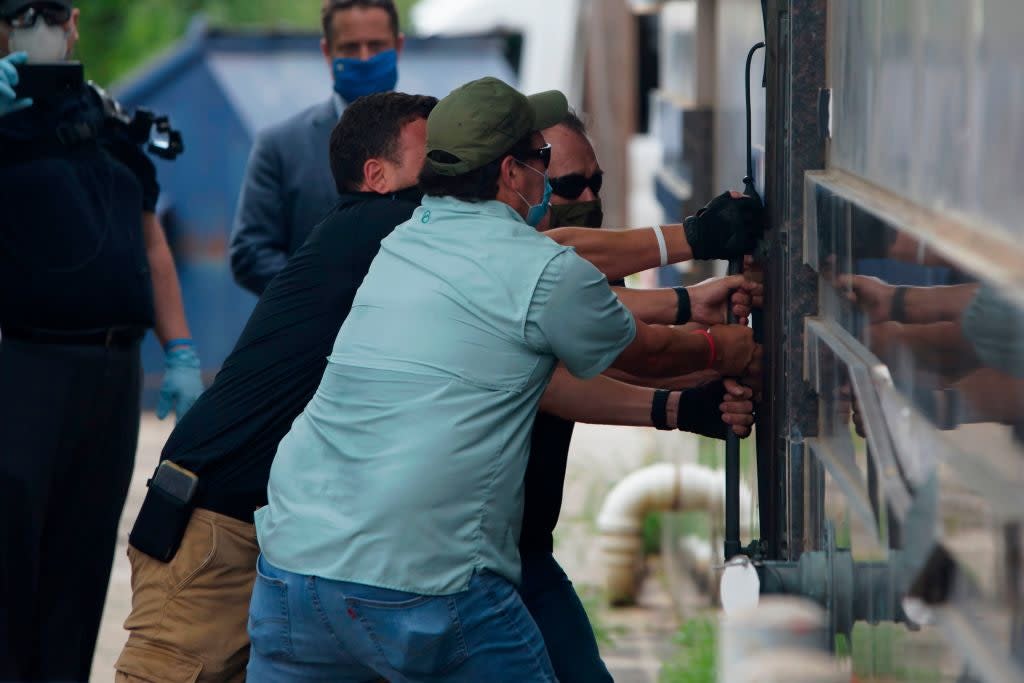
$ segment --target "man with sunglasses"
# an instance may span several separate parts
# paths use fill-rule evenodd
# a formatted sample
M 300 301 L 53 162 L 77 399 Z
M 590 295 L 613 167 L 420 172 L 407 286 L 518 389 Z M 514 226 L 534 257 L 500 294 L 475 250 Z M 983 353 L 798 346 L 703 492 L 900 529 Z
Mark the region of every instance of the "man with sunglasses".
M 558 359 L 579 378 L 595 377 L 612 363 L 641 374 L 678 374 L 712 365 L 726 374 L 742 375 L 757 355 L 749 330 L 725 325 L 700 334 L 639 323 L 614 297 L 603 274 L 572 251 L 536 233 L 550 194 L 545 171 L 550 152 L 539 131 L 561 120 L 567 109 L 563 94 L 552 91 L 527 98 L 496 79 L 486 77 L 455 90 L 435 107 L 427 122 L 427 164 L 419 180 L 426 197 L 410 219 L 384 239 L 337 338 L 319 389 L 279 445 L 270 476 L 267 505 L 254 515 L 261 552 L 250 611 L 250 677 L 262 680 L 309 677 L 358 682 L 380 675 L 393 680 L 499 681 L 556 680 L 540 632 L 515 589 L 521 572 L 517 547 L 521 522 L 522 488 L 532 420 Z
M 570 581 L 553 555 L 553 533 L 559 518 L 569 450 L 575 423 L 555 400 L 572 381 L 563 367 L 558 369 L 534 422 L 525 482 L 524 513 L 519 547 L 522 566 L 521 596 L 542 633 L 556 674 L 562 683 L 596 683 L 613 680 L 600 655 L 587 614 Z M 562 121 L 542 132 L 552 151 L 548 171 L 552 191 L 549 216 L 540 224 L 543 230 L 568 226 L 602 228 L 603 214 L 600 196 L 603 174 L 581 119 L 570 111 Z M 635 377 L 610 369 L 605 373 L 611 377 L 659 387 L 674 416 L 670 426 L 723 440 L 730 425 L 742 438 L 750 434 L 750 390 L 733 381 L 724 382 L 714 373 L 701 373 L 668 380 Z M 738 289 L 732 301 L 739 318 L 746 317 L 760 289 L 737 275 L 710 286 L 700 286 L 686 290 L 627 291 L 620 279 L 611 283 L 620 299 L 641 319 L 666 322 L 698 321 L 705 325 L 725 322 L 724 310 L 732 289 Z M 634 399 L 626 385 L 605 378 L 588 383 L 586 404 L 628 407 Z M 681 298 L 691 316 L 686 320 L 678 320 Z M 740 404 L 747 412 L 734 410 Z
M 323 0 L 321 14 L 322 35 L 321 50 L 333 82 L 333 92 L 329 98 L 258 134 L 247 165 L 229 248 L 231 268 L 237 283 L 258 296 L 297 249 L 302 246 L 312 230 L 338 201 L 328 159 L 329 138 L 345 107 L 358 97 L 393 90 L 398 78 L 398 60 L 404 45 L 404 37 L 400 30 L 398 11 L 393 0 Z
M 159 192 L 154 165 L 123 127 L 108 118 L 100 95 L 84 83 L 73 67 L 58 65 L 69 57 L 78 38 L 78 12 L 69 0 L 0 0 L 0 338 L 0 556 L 0 680 L 84 681 L 88 678 L 115 546 L 117 526 L 131 477 L 140 419 L 140 341 L 152 327 L 167 351 L 160 410 L 165 416 L 174 403 L 179 418 L 202 391 L 198 359 L 192 347 L 172 256 L 154 210 Z M 35 98 L 14 96 L 25 65 L 50 64 L 49 73 L 71 73 L 61 88 L 34 87 Z

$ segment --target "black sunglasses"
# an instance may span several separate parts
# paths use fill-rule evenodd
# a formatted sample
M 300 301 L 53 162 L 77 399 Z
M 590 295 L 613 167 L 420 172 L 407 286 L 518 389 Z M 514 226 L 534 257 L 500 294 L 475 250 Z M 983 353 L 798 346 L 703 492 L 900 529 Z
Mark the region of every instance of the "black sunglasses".
M 517 154 L 513 157 L 520 161 L 524 161 L 535 158 L 540 160 L 546 170 L 549 166 L 551 157 L 551 152 L 552 148 L 550 144 L 547 144 L 540 148 L 529 150 Z
M 603 171 L 597 171 L 589 178 L 580 173 L 576 173 L 549 179 L 553 193 L 566 199 L 576 200 L 588 186 L 596 196 L 603 186 Z
M 21 8 L 7 19 L 12 28 L 32 28 L 41 17 L 47 25 L 52 26 L 63 25 L 71 19 L 71 9 L 59 4 L 44 2 L 36 2 Z

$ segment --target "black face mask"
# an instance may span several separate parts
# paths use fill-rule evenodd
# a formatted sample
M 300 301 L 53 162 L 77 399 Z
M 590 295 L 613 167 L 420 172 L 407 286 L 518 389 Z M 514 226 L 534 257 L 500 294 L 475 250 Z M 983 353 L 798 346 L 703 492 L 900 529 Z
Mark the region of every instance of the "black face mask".
M 603 223 L 603 214 L 602 203 L 600 199 L 590 201 L 565 204 L 551 204 L 550 209 L 550 228 L 567 227 L 577 227 L 600 228 Z
M 423 198 L 423 193 L 417 185 L 397 191 L 391 194 L 391 198 L 398 200 L 412 203 L 418 205 L 420 204 Z

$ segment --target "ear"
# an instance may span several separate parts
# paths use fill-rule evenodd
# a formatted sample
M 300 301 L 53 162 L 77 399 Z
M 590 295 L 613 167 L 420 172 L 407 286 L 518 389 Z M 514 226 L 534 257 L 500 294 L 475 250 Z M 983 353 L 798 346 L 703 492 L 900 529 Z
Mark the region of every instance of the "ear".
M 387 194 L 390 185 L 388 173 L 384 164 L 379 159 L 371 158 L 366 161 L 363 168 L 364 178 L 364 185 L 369 190 L 381 194 Z
M 79 24 L 80 10 L 77 8 L 73 8 L 70 19 L 69 18 L 70 29 L 68 37 L 68 54 L 70 55 L 79 39 Z
M 404 33 L 399 33 L 396 42 L 396 52 L 400 57 L 405 45 L 405 37 Z
M 333 59 L 331 55 L 330 48 L 325 36 L 320 39 L 320 49 L 323 56 L 329 68 L 333 69 Z
M 500 181 L 511 188 L 517 180 L 521 171 L 515 159 L 511 156 L 506 156 L 503 160 L 500 167 Z

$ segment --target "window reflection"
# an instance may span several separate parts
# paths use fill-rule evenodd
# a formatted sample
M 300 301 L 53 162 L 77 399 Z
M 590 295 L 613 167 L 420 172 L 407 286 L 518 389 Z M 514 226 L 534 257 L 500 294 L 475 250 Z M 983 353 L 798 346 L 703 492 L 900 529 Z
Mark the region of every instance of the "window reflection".
M 1024 455 L 1024 312 L 992 285 L 977 280 L 921 243 L 858 206 L 818 185 L 815 189 L 818 273 L 831 288 L 822 301 L 823 315 L 836 320 L 887 365 L 898 388 L 941 429 L 950 430 L 969 424 L 990 423 L 1008 428 L 1018 457 Z
M 811 448 L 826 470 L 824 511 L 840 542 L 859 560 L 887 550 L 892 581 L 908 591 L 924 571 L 942 571 L 949 587 L 942 597 L 984 628 L 996 650 L 1024 657 L 1020 520 L 1024 514 L 1024 359 L 1024 310 L 999 286 L 973 275 L 875 213 L 811 178 L 807 185 L 806 260 L 819 276 L 819 316 L 806 324 L 806 377 L 818 397 L 818 431 Z M 921 525 L 904 527 L 908 507 L 919 507 L 926 488 L 935 486 L 936 506 L 924 531 L 936 530 L 930 551 L 949 565 L 907 567 L 901 559 L 920 551 Z M 878 643 L 861 633 L 850 643 L 854 660 L 879 661 Z M 933 670 L 941 680 L 957 680 L 970 667 L 953 660 Z M 896 491 L 907 490 L 911 505 L 893 514 Z M 901 656 L 910 667 L 924 662 L 909 645 Z M 874 442 L 890 449 L 896 466 L 871 449 Z M 942 584 L 934 575 L 921 585 Z

